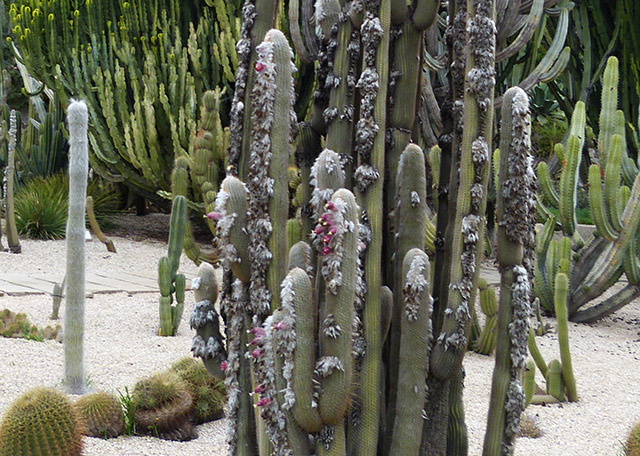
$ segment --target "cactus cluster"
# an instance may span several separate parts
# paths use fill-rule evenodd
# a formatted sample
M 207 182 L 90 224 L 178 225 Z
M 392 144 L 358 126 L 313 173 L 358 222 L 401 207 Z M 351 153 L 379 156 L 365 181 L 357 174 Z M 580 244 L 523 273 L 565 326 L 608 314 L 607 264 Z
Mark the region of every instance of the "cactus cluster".
M 218 332 L 218 316 L 212 299 L 201 297 L 191 321 L 197 332 L 193 348 L 214 375 L 224 375 L 228 394 L 228 455 L 464 454 L 468 445 L 462 403 L 463 361 L 483 248 L 486 198 L 491 164 L 496 37 L 495 3 L 489 0 L 449 1 L 449 97 L 443 103 L 447 132 L 442 136 L 437 192 L 437 220 L 427 209 L 426 158 L 415 132 L 418 90 L 423 81 L 421 59 L 426 29 L 436 20 L 440 2 L 422 0 L 417 2 L 320 0 L 313 8 L 318 35 L 311 40 L 295 10 L 301 6 L 290 1 L 289 15 L 299 23 L 290 28 L 296 50 L 318 60 L 315 100 L 306 121 L 295 124 L 292 53 L 282 32 L 271 30 L 275 1 L 249 0 L 245 3 L 238 75 L 230 125 L 228 173 L 216 195 L 216 208 L 207 215 L 216 225 L 223 269 L 220 312 L 226 323 L 226 345 Z M 502 447 L 511 451 L 524 398 L 519 381 L 524 365 L 528 330 L 529 280 L 532 270 L 535 176 L 530 167 L 527 98 L 522 90 L 514 90 L 505 98 L 504 159 L 500 180 L 505 202 L 501 217 L 503 290 L 498 318 L 499 362 L 491 419 L 495 424 L 486 442 L 487 454 L 499 454 Z M 288 225 L 303 226 L 301 242 L 286 238 Z M 425 252 L 427 226 L 432 234 L 432 259 Z M 295 183 L 295 211 L 289 210 L 290 182 Z M 295 158 L 299 173 L 291 175 L 291 158 Z M 297 129 L 295 156 L 291 144 Z
M 582 151 L 585 140 L 585 106 L 581 101 L 576 104 L 566 145 L 557 144 L 555 153 L 563 164 L 558 189 L 554 187 L 547 164 L 541 161 L 537 170 L 541 185 L 538 209 L 547 221 L 538 235 L 536 257 L 535 292 L 544 308 L 553 312 L 556 276 L 559 272 L 566 274 L 569 282 L 567 305 L 569 319 L 576 322 L 594 322 L 614 312 L 639 296 L 638 226 L 640 226 L 640 177 L 637 166 L 627 154 L 624 114 L 617 109 L 618 59 L 610 56 L 604 72 L 598 144 L 599 164 L 590 165 L 588 180 L 590 206 L 597 232 L 596 236 L 585 245 L 576 228 L 576 195 Z M 614 284 L 624 272 L 629 282 L 624 288 L 595 305 L 589 305 Z M 547 201 L 558 207 L 560 225 L 565 239 L 555 240 L 552 235 L 557 224 L 555 217 L 550 215 L 542 201 Z
M 59 455 L 78 456 L 82 453 L 82 425 L 70 401 L 64 394 L 52 389 L 42 388 L 37 388 L 27 392 L 11 404 L 0 423 L 0 456 L 13 456 L 17 455 L 26 456 L 55 456 Z
M 190 420 L 195 424 L 199 424 L 219 419 L 224 415 L 223 409 L 225 402 L 225 389 L 223 381 L 212 376 L 200 360 L 190 357 L 186 357 L 172 364 L 170 369 L 178 374 L 178 375 L 187 385 L 191 394 L 193 403 L 190 415 Z
M 3 309 L 0 313 L 0 336 L 12 338 L 22 338 L 36 340 L 58 340 L 62 335 L 62 330 L 60 324 L 54 327 L 48 326 L 44 328 L 39 328 L 35 325 L 31 324 L 26 314 L 14 312 L 8 309 Z
M 186 219 L 187 203 L 185 196 L 178 195 L 173 202 L 170 220 L 170 226 L 168 246 L 168 254 L 160 258 L 158 262 L 158 282 L 161 296 L 159 306 L 160 326 L 157 334 L 163 336 L 172 336 L 176 334 L 181 321 L 185 299 L 186 279 L 184 274 L 177 273 L 183 248 Z

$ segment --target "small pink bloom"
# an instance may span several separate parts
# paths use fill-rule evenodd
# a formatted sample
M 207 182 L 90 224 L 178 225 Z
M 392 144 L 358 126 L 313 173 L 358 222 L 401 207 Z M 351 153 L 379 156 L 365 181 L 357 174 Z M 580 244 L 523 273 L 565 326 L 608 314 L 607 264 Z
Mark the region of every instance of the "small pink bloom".
M 228 366 L 228 362 L 226 361 L 224 361 L 220 363 L 220 368 L 223 372 L 227 370 Z
M 327 235 L 326 234 L 323 238 L 323 242 L 326 244 L 327 244 L 331 241 L 332 237 L 333 236 Z
M 285 322 L 281 321 L 274 324 L 273 328 L 276 330 L 282 330 L 287 328 L 287 324 Z
M 315 230 L 314 228 L 314 233 L 317 235 L 321 234 L 324 230 L 324 227 L 321 225 L 316 225 Z
M 323 213 L 321 217 L 321 221 L 325 223 L 330 223 L 332 220 L 332 215 L 329 213 Z
M 331 247 L 325 246 L 322 248 L 322 253 L 323 255 L 327 255 L 331 253 L 332 251 Z
M 332 211 L 336 209 L 335 205 L 333 201 L 329 201 L 326 205 L 326 207 L 327 209 Z
M 254 359 L 259 357 L 262 353 L 262 349 L 260 348 L 256 348 L 256 349 L 252 351 L 251 355 Z
M 209 213 L 205 215 L 208 219 L 217 221 L 221 219 L 222 218 L 222 214 L 221 213 L 217 211 L 214 211 Z
M 256 405 L 259 407 L 265 406 L 270 404 L 272 401 L 271 399 L 267 398 L 263 398 L 259 400 L 258 401 Z
M 364 250 L 366 246 L 364 242 L 360 241 L 358 244 L 358 246 L 359 250 L 363 251 Z
M 264 385 L 260 384 L 255 388 L 254 393 L 259 394 L 263 393 L 266 389 Z
M 255 65 L 255 69 L 257 72 L 261 72 L 265 67 L 264 63 L 258 62 Z
M 264 336 L 266 333 L 263 327 L 254 327 L 249 330 L 250 334 L 255 335 L 253 336 L 259 337 Z

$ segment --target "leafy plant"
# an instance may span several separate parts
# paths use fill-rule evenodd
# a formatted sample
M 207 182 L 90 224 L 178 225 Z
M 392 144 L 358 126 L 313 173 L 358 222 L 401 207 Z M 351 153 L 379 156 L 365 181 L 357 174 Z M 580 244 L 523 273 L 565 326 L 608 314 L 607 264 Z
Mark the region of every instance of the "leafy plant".
M 68 204 L 68 189 L 69 181 L 67 173 L 60 173 L 45 179 L 35 178 L 26 183 L 16 194 L 16 222 L 19 232 L 28 237 L 36 239 L 59 239 L 64 238 L 65 234 Z M 96 217 L 102 226 L 108 226 L 110 218 L 117 210 L 120 196 L 116 189 L 106 185 L 100 179 L 94 179 L 89 181 L 87 188 L 87 195 L 93 198 Z
M 123 414 L 124 434 L 130 436 L 136 434 L 135 407 L 132 396 L 127 387 L 125 386 L 123 393 L 120 389 L 116 390 L 118 394 L 118 398 L 122 406 L 123 410 Z

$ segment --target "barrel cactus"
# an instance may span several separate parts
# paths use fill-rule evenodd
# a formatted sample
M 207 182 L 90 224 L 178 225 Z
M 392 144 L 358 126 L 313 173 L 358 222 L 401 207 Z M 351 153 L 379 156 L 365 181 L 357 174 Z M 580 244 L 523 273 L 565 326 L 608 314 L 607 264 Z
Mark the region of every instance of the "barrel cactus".
M 106 439 L 116 437 L 124 433 L 123 409 L 119 400 L 116 396 L 107 392 L 101 391 L 82 396 L 72 404 L 83 423 L 85 435 L 102 438 Z
M 27 392 L 19 398 L 8 408 L 0 425 L 0 456 L 57 456 L 61 455 L 76 456 L 82 454 L 82 436 L 83 430 L 81 422 L 68 398 L 61 392 L 46 388 L 37 388 Z
M 190 413 L 190 418 L 193 423 L 199 424 L 221 418 L 224 414 L 223 408 L 225 403 L 225 389 L 224 382 L 214 377 L 209 373 L 201 360 L 189 357 L 185 357 L 172 365 L 170 370 L 176 372 L 181 379 L 187 384 L 193 400 L 192 409 Z

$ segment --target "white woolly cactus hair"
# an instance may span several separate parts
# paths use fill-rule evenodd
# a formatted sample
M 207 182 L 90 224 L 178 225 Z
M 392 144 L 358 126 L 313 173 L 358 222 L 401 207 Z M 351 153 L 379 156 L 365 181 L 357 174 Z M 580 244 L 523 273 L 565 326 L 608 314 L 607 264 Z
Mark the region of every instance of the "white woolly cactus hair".
M 403 293 L 405 300 L 405 312 L 409 321 L 416 321 L 420 305 L 419 299 L 420 295 L 428 285 L 428 281 L 424 276 L 424 272 L 427 265 L 425 259 L 417 254 L 412 260 L 405 282 Z

